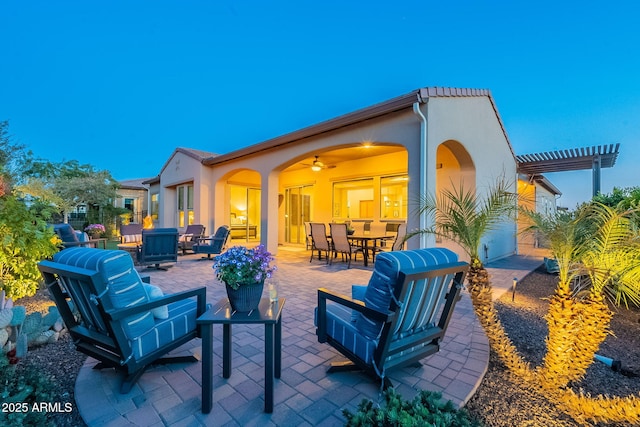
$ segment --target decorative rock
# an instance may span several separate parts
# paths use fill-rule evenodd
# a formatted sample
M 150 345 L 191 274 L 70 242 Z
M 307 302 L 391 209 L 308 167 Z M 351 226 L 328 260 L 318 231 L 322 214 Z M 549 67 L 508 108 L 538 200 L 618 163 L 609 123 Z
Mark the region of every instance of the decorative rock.
M 48 341 L 49 343 L 53 343 L 57 341 L 58 341 L 60 334 L 59 332 L 55 332 L 51 334 Z M 52 331 L 51 331 L 49 332 L 54 332 Z
M 63 330 L 64 328 L 64 324 L 61 318 L 60 318 L 54 323 L 53 328 L 53 330 L 57 332 L 59 332 Z

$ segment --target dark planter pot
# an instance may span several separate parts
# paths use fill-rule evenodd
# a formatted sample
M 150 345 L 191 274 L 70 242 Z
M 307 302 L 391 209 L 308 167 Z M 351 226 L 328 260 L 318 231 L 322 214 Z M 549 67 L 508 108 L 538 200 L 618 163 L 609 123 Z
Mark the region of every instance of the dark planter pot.
M 226 288 L 228 298 L 233 309 L 239 312 L 248 312 L 252 310 L 257 309 L 262 295 L 264 283 L 263 282 L 250 285 L 242 285 L 236 290 L 228 286 Z

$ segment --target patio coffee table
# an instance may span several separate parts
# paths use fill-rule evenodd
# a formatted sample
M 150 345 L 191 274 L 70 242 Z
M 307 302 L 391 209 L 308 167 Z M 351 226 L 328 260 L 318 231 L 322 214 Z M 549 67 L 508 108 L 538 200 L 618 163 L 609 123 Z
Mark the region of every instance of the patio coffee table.
M 202 327 L 202 412 L 207 414 L 211 411 L 213 399 L 212 379 L 213 369 L 213 324 L 223 324 L 223 378 L 229 378 L 231 374 L 232 352 L 232 324 L 265 324 L 265 412 L 273 413 L 274 378 L 280 378 L 281 372 L 281 313 L 286 300 L 282 298 L 272 304 L 268 298 L 261 299 L 258 309 L 245 313 L 233 311 L 227 298 L 223 298 L 196 320 Z

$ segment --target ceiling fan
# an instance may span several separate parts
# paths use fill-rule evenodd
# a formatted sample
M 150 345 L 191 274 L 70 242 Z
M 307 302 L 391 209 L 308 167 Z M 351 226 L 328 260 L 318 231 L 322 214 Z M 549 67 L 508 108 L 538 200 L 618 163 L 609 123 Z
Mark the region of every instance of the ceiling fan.
M 319 156 L 315 155 L 315 159 L 310 165 L 306 164 L 304 165 L 306 166 L 310 166 L 313 171 L 317 172 L 323 169 L 328 169 L 337 167 L 334 165 L 326 165 L 322 162 L 319 160 Z

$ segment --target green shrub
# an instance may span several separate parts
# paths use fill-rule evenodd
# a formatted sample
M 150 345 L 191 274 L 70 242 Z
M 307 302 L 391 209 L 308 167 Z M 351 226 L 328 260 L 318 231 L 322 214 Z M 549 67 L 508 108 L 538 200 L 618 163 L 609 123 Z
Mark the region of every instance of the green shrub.
M 30 211 L 23 201 L 11 195 L 0 197 L 0 259 L 0 289 L 5 290 L 7 296 L 16 299 L 26 296 L 34 295 L 41 280 L 41 276 L 36 264 L 57 252 L 57 239 L 52 229 L 45 222 Z
M 358 411 L 354 414 L 347 410 L 343 410 L 343 414 L 347 420 L 345 425 L 349 427 L 357 427 L 374 426 L 378 427 L 407 426 L 463 427 L 470 426 L 481 426 L 478 422 L 471 420 L 468 413 L 465 409 L 456 409 L 451 401 L 442 402 L 440 393 L 421 391 L 412 402 L 404 400 L 393 388 L 388 388 L 384 394 L 385 407 L 375 407 L 372 401 L 364 399 L 358 406 Z

